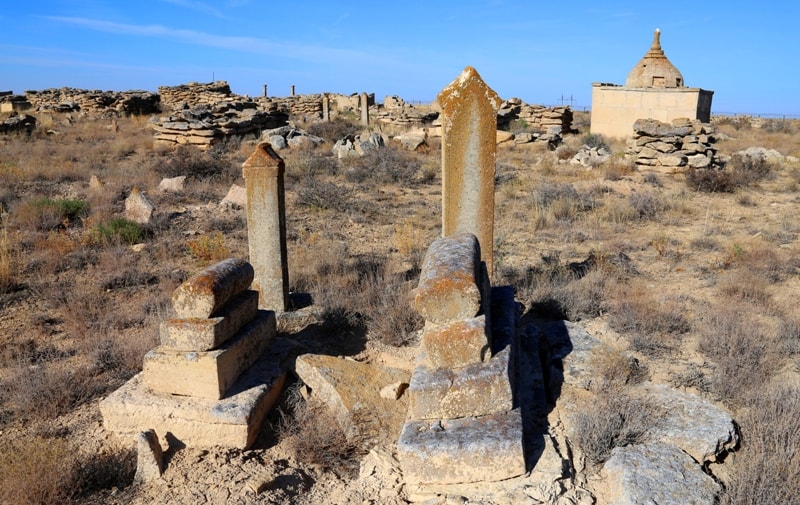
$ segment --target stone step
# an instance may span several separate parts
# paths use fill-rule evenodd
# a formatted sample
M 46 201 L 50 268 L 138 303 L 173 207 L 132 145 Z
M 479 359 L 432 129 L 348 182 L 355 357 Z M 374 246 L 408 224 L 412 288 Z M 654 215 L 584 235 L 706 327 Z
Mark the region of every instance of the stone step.
M 223 446 L 247 449 L 254 443 L 260 431 L 263 420 L 279 398 L 284 384 L 286 375 L 277 364 L 277 360 L 269 353 L 265 353 L 236 381 L 225 398 L 220 400 L 187 396 L 155 394 L 145 386 L 140 372 L 124 385 L 99 403 L 105 429 L 133 441 L 136 434 L 153 428 L 161 438 L 168 432 L 186 446 L 197 447 Z
M 488 361 L 491 356 L 489 332 L 485 314 L 475 317 L 439 325 L 427 323 L 421 337 L 422 344 L 433 367 L 449 369 L 459 368 L 477 363 Z
M 264 351 L 276 332 L 276 324 L 275 313 L 271 311 L 258 311 L 257 316 L 240 331 L 238 335 L 215 350 L 198 352 L 186 352 L 157 348 L 150 351 L 144 356 L 143 375 L 144 385 L 156 393 L 192 396 L 213 399 L 221 399 L 238 378 Z
M 410 421 L 405 424 L 397 444 L 397 456 L 407 485 L 434 484 L 448 484 L 501 481 L 524 474 L 526 470 L 522 439 L 523 435 L 522 420 L 519 409 L 492 415 L 451 420 Z
M 513 408 L 513 390 L 509 375 L 513 353 L 509 346 L 485 363 L 480 363 L 457 369 L 436 369 L 421 365 L 414 369 L 408 390 L 409 398 L 408 419 L 452 419 L 506 412 Z
M 161 348 L 180 351 L 208 351 L 218 347 L 233 337 L 242 327 L 256 316 L 258 309 L 258 291 L 248 290 L 235 297 L 217 312 L 217 317 L 210 318 L 170 319 L 161 323 L 160 328 L 160 338 Z

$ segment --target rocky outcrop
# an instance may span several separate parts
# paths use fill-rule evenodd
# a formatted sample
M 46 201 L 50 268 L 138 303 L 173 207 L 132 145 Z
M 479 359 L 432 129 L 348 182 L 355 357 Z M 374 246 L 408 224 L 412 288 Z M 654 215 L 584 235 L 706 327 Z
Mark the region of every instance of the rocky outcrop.
M 713 145 L 716 141 L 714 126 L 695 120 L 680 117 L 671 123 L 665 123 L 652 119 L 639 119 L 633 124 L 634 136 L 627 141 L 626 156 L 634 161 L 638 167 L 671 172 L 681 171 L 691 168 L 709 168 L 722 166 L 722 162 Z

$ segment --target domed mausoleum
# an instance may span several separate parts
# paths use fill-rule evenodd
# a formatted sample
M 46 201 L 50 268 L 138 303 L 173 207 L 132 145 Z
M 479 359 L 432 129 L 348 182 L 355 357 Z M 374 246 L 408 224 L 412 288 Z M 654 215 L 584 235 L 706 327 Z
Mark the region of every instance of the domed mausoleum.
M 652 118 L 668 123 L 677 118 L 698 119 L 703 122 L 709 122 L 713 91 L 687 87 L 682 74 L 665 55 L 660 42 L 660 30 L 656 29 L 651 47 L 629 73 L 624 86 L 607 83 L 592 83 L 591 132 L 611 137 L 628 137 L 632 135 L 632 125 L 638 119 Z

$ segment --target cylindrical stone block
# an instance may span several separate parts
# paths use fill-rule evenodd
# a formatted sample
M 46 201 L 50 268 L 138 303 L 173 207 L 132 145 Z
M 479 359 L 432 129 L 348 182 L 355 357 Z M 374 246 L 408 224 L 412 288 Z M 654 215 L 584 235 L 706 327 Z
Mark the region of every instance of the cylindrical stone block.
M 207 268 L 185 282 L 174 291 L 172 298 L 172 304 L 178 318 L 206 318 L 210 317 L 233 297 L 248 289 L 254 278 L 254 269 L 247 261 L 237 258 L 229 258 Z
M 480 247 L 474 234 L 467 233 L 438 238 L 430 246 L 425 256 L 415 299 L 415 306 L 424 319 L 436 324 L 441 324 L 474 317 L 480 312 L 482 296 L 477 282 L 480 263 Z

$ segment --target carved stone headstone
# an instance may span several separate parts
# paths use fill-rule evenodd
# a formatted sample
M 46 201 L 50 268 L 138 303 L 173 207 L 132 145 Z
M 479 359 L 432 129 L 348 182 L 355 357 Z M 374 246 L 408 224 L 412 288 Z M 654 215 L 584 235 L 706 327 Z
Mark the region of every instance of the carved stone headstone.
M 476 234 L 479 241 L 483 260 L 491 277 L 493 270 L 494 185 L 496 152 L 496 112 L 502 100 L 487 86 L 475 69 L 468 66 L 454 81 L 442 90 L 438 96 L 438 102 L 441 107 L 442 137 L 443 221 L 443 237 L 464 232 Z
M 360 102 L 361 122 L 362 126 L 369 126 L 369 100 L 368 96 L 366 92 L 362 92 L 360 96 Z
M 285 163 L 267 142 L 258 145 L 253 154 L 243 163 L 243 174 L 246 183 L 247 203 L 247 219 L 249 250 L 249 259 L 255 271 L 252 288 L 259 292 L 259 308 L 282 312 L 288 310 L 288 276 L 285 209 L 284 177 Z

